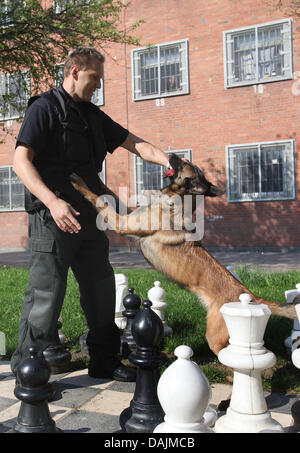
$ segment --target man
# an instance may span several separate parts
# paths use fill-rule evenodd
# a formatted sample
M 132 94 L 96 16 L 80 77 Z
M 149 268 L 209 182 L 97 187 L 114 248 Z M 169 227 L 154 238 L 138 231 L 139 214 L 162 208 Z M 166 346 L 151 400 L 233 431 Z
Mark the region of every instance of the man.
M 93 48 L 85 47 L 71 51 L 65 63 L 63 85 L 31 99 L 17 141 L 13 165 L 14 170 L 26 187 L 26 209 L 29 213 L 29 231 L 31 258 L 29 281 L 25 296 L 19 331 L 19 345 L 11 360 L 12 371 L 16 374 L 18 365 L 28 354 L 28 348 L 34 344 L 42 351 L 58 343 L 56 327 L 65 294 L 68 270 L 71 268 L 79 284 L 81 306 L 85 314 L 89 329 L 87 340 L 90 358 L 88 375 L 101 378 L 106 377 L 124 381 L 135 381 L 135 370 L 124 366 L 117 358 L 120 348 L 120 335 L 114 320 L 115 298 L 115 283 L 113 270 L 109 262 L 109 244 L 105 234 L 96 227 L 96 211 L 70 184 L 70 174 L 74 172 L 81 176 L 93 191 L 100 194 L 101 187 L 98 175 L 107 152 L 111 153 L 120 146 L 150 162 L 168 166 L 167 154 L 126 130 L 90 102 L 95 89 L 100 88 L 100 80 L 103 74 L 104 57 Z

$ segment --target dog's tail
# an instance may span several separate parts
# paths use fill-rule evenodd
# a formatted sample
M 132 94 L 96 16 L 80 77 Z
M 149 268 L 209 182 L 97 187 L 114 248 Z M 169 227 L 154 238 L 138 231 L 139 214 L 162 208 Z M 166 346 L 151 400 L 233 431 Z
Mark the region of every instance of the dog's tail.
M 269 306 L 269 307 L 273 314 L 274 314 L 295 320 L 298 320 L 298 318 L 295 306 L 300 303 L 300 296 L 296 296 L 292 303 L 286 304 L 288 303 L 282 304 L 255 297 L 255 302 L 261 303 L 266 305 Z

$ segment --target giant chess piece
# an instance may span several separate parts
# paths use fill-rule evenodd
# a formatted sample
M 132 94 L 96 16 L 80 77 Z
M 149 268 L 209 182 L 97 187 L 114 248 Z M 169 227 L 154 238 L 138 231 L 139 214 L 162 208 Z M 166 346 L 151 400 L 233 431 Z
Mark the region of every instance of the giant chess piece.
M 161 287 L 161 283 L 159 281 L 155 281 L 154 283 L 154 287 L 149 290 L 148 293 L 148 298 L 152 303 L 152 310 L 154 310 L 158 315 L 162 321 L 164 329 L 164 335 L 166 336 L 172 334 L 173 331 L 171 327 L 169 327 L 165 319 L 164 315 L 164 311 L 167 307 L 167 303 L 165 302 L 166 294 L 165 290 Z
M 215 425 L 215 433 L 251 433 L 266 432 L 283 433 L 283 427 L 271 417 L 263 392 L 261 377 L 262 370 L 270 368 L 276 364 L 276 356 L 264 347 L 263 339 L 265 330 L 271 311 L 267 305 L 251 302 L 250 294 L 241 294 L 239 302 L 232 302 L 224 304 L 220 310 L 224 318 L 229 334 L 229 346 L 221 350 L 218 355 L 220 362 L 234 369 L 234 378 L 230 405 L 225 415 L 219 418 Z
M 4 333 L 0 331 L 0 355 L 5 355 L 6 353 L 6 342 L 5 335 Z
M 65 372 L 69 370 L 71 358 L 71 353 L 60 340 L 64 338 L 59 331 L 62 326 L 62 318 L 59 318 L 57 322 L 56 331 L 57 343 L 51 345 L 46 348 L 43 352 L 44 357 L 50 366 L 52 374 L 57 374 Z
M 115 312 L 115 322 L 119 329 L 125 329 L 126 325 L 126 319 L 124 315 L 123 316 L 123 312 L 125 308 L 123 304 L 123 301 L 128 291 L 128 278 L 123 274 L 115 274 L 116 293 Z
M 292 433 L 299 433 L 300 431 L 300 400 L 298 400 L 292 405 L 291 409 L 291 413 L 293 420 L 293 425 L 289 428 L 289 432 Z M 300 348 L 299 350 L 300 343 L 300 339 L 299 339 L 292 344 L 292 354 L 291 358 L 293 363 L 296 368 L 300 369 Z M 300 304 L 296 304 L 295 308 L 299 322 L 300 320 Z
M 15 388 L 14 393 L 21 402 L 20 410 L 17 419 L 17 421 L 12 431 L 16 433 L 52 433 L 63 432 L 57 428 L 50 414 L 48 404 L 48 400 L 52 394 L 52 386 L 48 383 L 51 371 L 49 366 L 46 360 L 37 357 L 38 351 L 34 346 L 29 349 L 30 357 L 24 360 L 19 366 L 17 372 L 17 379 L 18 383 Z
M 122 335 L 121 338 L 122 357 L 127 358 L 132 351 L 136 349 L 136 343 L 133 337 L 132 330 L 132 324 L 135 317 L 140 311 L 141 301 L 140 297 L 136 294 L 134 294 L 134 288 L 129 288 L 129 294 L 123 298 L 123 304 L 125 309 L 122 313 L 126 319 L 126 326 Z
M 294 320 L 293 323 L 293 328 L 289 337 L 287 338 L 286 339 L 284 343 L 289 353 L 292 353 L 293 347 L 293 343 L 298 340 L 300 339 L 300 324 L 299 320 Z M 295 298 L 300 295 L 300 283 L 296 283 L 296 289 L 288 290 L 285 291 L 285 295 L 286 301 L 287 304 L 291 304 L 293 303 Z
M 160 352 L 160 346 L 163 336 L 163 327 L 162 322 L 158 315 L 150 308 L 152 304 L 149 300 L 142 303 L 144 309 L 140 311 L 134 319 L 132 325 L 132 331 L 134 339 L 136 343 L 136 351 L 131 353 L 129 357 L 130 362 L 137 366 L 137 371 L 136 386 L 133 398 L 129 407 L 122 412 L 120 416 L 120 425 L 123 431 L 129 433 L 152 433 L 155 427 L 163 421 L 164 413 L 160 405 L 157 394 L 157 386 L 159 378 L 159 368 L 164 360 Z
M 126 319 L 123 315 L 124 308 L 123 304 L 123 300 L 127 292 L 128 288 L 128 281 L 127 277 L 123 274 L 114 274 L 115 280 L 116 293 L 115 308 L 115 322 L 119 329 L 125 329 L 126 325 Z M 89 350 L 87 344 L 87 339 L 89 332 L 89 330 L 86 319 L 85 322 L 87 328 L 84 334 L 80 337 L 79 341 L 82 353 L 89 355 Z
M 217 418 L 217 413 L 211 408 L 207 408 L 211 397 L 211 389 L 208 380 L 197 364 L 190 360 L 193 355 L 193 351 L 189 346 L 181 345 L 175 349 L 174 354 L 179 358 L 169 366 L 164 372 L 160 378 L 157 390 L 160 403 L 165 413 L 164 422 L 159 425 L 154 429 L 154 433 L 213 433 L 213 430 L 206 425 L 210 424 L 213 425 Z

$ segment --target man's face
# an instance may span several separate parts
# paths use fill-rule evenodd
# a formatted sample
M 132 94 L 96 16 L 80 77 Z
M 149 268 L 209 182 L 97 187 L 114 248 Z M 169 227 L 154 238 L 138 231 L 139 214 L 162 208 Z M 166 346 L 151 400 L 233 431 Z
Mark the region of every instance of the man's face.
M 92 97 L 95 90 L 101 87 L 101 79 L 103 76 L 103 63 L 96 59 L 91 61 L 91 64 L 85 69 L 81 71 L 78 67 L 75 71 L 76 78 L 74 78 L 75 82 L 75 93 L 76 100 L 81 101 L 90 101 Z

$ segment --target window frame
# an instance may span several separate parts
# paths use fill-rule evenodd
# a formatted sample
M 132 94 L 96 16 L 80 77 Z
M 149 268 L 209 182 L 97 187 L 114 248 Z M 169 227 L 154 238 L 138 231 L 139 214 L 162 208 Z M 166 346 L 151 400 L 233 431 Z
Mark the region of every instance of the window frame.
M 137 186 L 141 182 L 137 180 L 137 165 L 140 160 L 141 164 L 144 160 L 142 159 L 136 155 L 133 156 L 134 162 L 134 196 L 135 200 L 134 202 L 136 207 L 145 206 L 147 206 L 146 205 L 139 202 L 139 195 L 137 187 Z M 172 153 L 178 154 L 179 153 L 184 153 L 188 154 L 185 156 L 190 162 L 192 158 L 192 149 L 190 148 L 187 148 L 183 149 L 169 150 L 165 151 L 168 155 Z M 163 173 L 163 172 L 166 168 L 159 165 L 157 166 L 162 168 L 161 169 L 161 178 Z M 150 189 L 153 190 L 161 190 L 159 189 Z
M 249 143 L 228 145 L 226 147 L 226 185 L 227 201 L 230 203 L 257 202 L 273 201 L 292 200 L 296 199 L 296 193 L 295 162 L 295 140 L 291 139 L 286 140 L 282 140 L 262 142 Z M 257 148 L 262 147 L 266 145 L 275 145 L 278 144 L 278 145 L 285 144 L 290 144 L 291 150 L 291 154 L 290 158 L 291 162 L 291 167 L 289 171 L 293 178 L 293 182 L 292 195 L 288 196 L 276 197 L 263 197 L 253 198 L 245 196 L 245 197 L 237 199 L 231 199 L 230 170 L 230 149 L 241 149 L 239 150 L 250 148 L 256 146 Z
M 3 169 L 8 169 L 9 171 L 9 204 L 10 206 L 6 208 L 1 208 L 0 206 L 0 213 L 3 212 L 16 212 L 25 211 L 25 189 L 24 185 L 20 179 L 20 185 L 24 186 L 23 187 L 23 207 L 16 208 L 12 208 L 12 200 L 11 183 L 13 167 L 12 165 L 6 165 L 4 166 L 0 166 L 0 170 Z M 0 184 L 1 186 L 1 182 Z
M 146 46 L 139 48 L 131 50 L 131 61 L 132 83 L 132 101 L 135 102 L 151 99 L 157 99 L 161 98 L 177 96 L 190 94 L 190 85 L 189 62 L 189 39 L 187 38 L 173 41 L 156 44 L 152 46 Z M 179 43 L 184 44 L 184 50 L 186 53 L 186 57 L 183 63 L 183 67 L 185 66 L 186 75 L 186 79 L 185 84 L 186 86 L 184 90 L 162 93 L 160 93 L 160 65 L 158 64 L 158 93 L 147 95 L 142 95 L 138 97 L 136 95 L 135 81 L 138 76 L 135 73 L 135 68 L 136 54 L 142 51 L 146 50 L 150 50 L 156 48 L 158 49 L 158 61 L 159 63 L 159 52 L 161 47 L 173 45 Z M 182 67 L 179 71 L 183 71 Z
M 286 18 L 288 19 L 283 19 L 265 23 L 229 30 L 223 31 L 223 48 L 224 70 L 224 85 L 225 89 L 235 88 L 242 86 L 256 85 L 265 83 L 278 82 L 285 80 L 293 79 L 293 41 L 292 18 Z M 288 75 L 270 77 L 263 79 L 259 79 L 256 73 L 256 78 L 248 81 L 243 80 L 239 82 L 234 82 L 233 84 L 229 84 L 228 64 L 227 47 L 227 35 L 231 35 L 237 33 L 249 31 L 254 29 L 256 36 L 255 42 L 256 50 L 256 67 L 258 68 L 257 38 L 258 29 L 260 28 L 271 27 L 278 24 L 283 24 L 287 23 L 289 28 L 290 38 L 289 46 L 290 50 L 289 61 L 290 74 Z
M 27 86 L 26 85 L 26 90 L 28 90 L 28 97 L 26 101 L 25 103 L 24 101 L 24 108 L 17 115 L 13 115 L 11 112 L 12 108 L 10 102 L 8 105 L 8 112 L 6 112 L 2 115 L 0 110 L 0 121 L 8 121 L 23 118 L 26 110 L 27 104 L 28 101 L 31 95 L 31 80 L 30 71 L 28 70 L 20 71 L 20 73 L 24 75 L 24 81 Z M 2 72 L 0 72 L 0 78 L 3 74 L 5 78 L 5 83 L 9 88 L 9 83 L 7 83 L 7 79 L 8 79 L 19 72 L 17 71 L 8 73 Z M 4 96 L 5 96 L 10 93 L 5 92 Z M 0 92 L 0 97 L 1 95 L 1 90 Z

